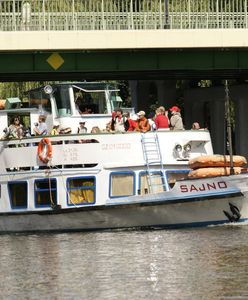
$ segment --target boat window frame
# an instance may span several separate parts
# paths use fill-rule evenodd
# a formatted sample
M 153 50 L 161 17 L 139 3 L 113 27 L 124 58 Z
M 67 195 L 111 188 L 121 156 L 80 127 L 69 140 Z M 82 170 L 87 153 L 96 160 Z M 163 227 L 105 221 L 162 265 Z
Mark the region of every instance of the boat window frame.
M 58 196 L 58 191 L 57 178 L 42 178 L 40 179 L 35 179 L 34 182 L 34 207 L 37 208 L 42 208 L 51 207 L 54 203 L 56 205 L 57 204 Z M 37 192 L 36 185 L 35 187 L 36 182 L 49 181 L 50 179 L 50 181 L 54 180 L 56 184 L 56 188 L 51 188 L 51 191 L 53 191 L 55 190 L 56 199 L 52 199 L 53 201 L 53 203 L 47 204 L 37 204 Z M 38 189 L 39 192 L 44 191 L 48 191 L 49 193 L 49 188 L 47 189 Z
M 122 198 L 127 197 L 134 196 L 136 192 L 136 173 L 133 171 L 129 171 L 129 170 L 127 171 L 116 171 L 110 172 L 109 177 L 109 190 L 108 195 L 109 193 L 109 198 L 113 199 L 118 198 Z M 133 177 L 133 193 L 131 195 L 113 196 L 111 194 L 112 190 L 111 185 L 111 177 L 113 174 L 116 175 L 131 174 Z
M 10 206 L 12 210 L 17 209 L 17 210 L 22 209 L 20 210 L 27 209 L 28 209 L 28 203 L 29 199 L 28 190 L 28 181 L 20 180 L 22 181 L 16 180 L 14 181 L 8 181 L 7 184 L 8 193 Z M 25 205 L 19 206 L 13 206 L 13 203 L 10 190 L 10 185 L 12 185 L 13 184 L 25 184 L 26 186 L 26 205 L 24 206 Z
M 164 174 L 163 170 L 151 169 L 150 172 L 154 174 L 154 173 L 157 174 L 161 174 L 163 188 L 163 191 L 166 191 L 167 189 L 167 182 L 165 177 Z M 138 179 L 138 185 L 137 194 L 139 195 L 143 195 L 147 193 L 142 194 L 140 193 L 141 189 L 141 176 L 144 174 L 148 174 L 148 171 L 144 170 L 141 170 L 138 175 L 139 176 Z M 148 192 L 149 194 L 149 191 Z
M 163 171 L 165 172 L 165 176 L 167 191 L 168 191 L 173 189 L 175 185 L 175 183 L 173 187 L 172 186 L 171 188 L 168 180 L 168 173 L 189 173 L 190 171 L 190 169 L 167 169 Z
M 81 206 L 94 205 L 96 202 L 96 176 L 91 176 L 87 175 L 89 176 L 81 176 L 67 177 L 66 180 L 66 200 L 67 206 L 71 207 L 72 206 Z M 77 179 L 82 179 L 82 178 L 86 180 L 93 179 L 93 186 L 82 186 L 82 189 L 92 189 L 94 194 L 94 201 L 92 202 L 87 202 L 75 203 L 68 201 L 70 200 L 69 191 L 73 189 L 73 188 L 68 189 L 68 184 L 70 180 Z M 74 188 L 75 190 L 77 189 L 75 188 Z

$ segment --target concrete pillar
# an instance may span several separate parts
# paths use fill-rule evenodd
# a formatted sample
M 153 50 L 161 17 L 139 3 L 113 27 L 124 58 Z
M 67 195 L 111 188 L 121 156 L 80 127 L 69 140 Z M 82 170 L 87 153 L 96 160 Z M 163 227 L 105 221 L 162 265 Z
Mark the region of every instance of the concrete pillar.
M 147 114 L 149 111 L 149 107 L 153 104 L 150 97 L 150 87 L 151 81 L 147 80 L 141 80 L 143 81 L 138 81 L 137 90 L 137 111 L 142 110 L 144 110 Z
M 163 105 L 167 109 L 174 105 L 177 97 L 176 80 L 156 80 L 157 89 L 158 99 L 158 105 Z
M 223 154 L 225 153 L 226 143 L 226 134 L 225 113 L 225 103 L 224 98 L 223 100 L 219 100 L 213 101 L 211 103 L 210 113 L 211 113 L 210 123 L 211 129 L 210 127 L 210 132 L 212 140 L 213 147 L 214 153 L 219 154 Z
M 202 128 L 203 127 L 205 126 L 204 121 L 204 101 L 202 101 L 195 99 L 185 99 L 184 104 L 184 120 L 185 129 L 191 129 L 193 121 L 194 122 L 198 122 Z
M 185 98 L 184 101 L 184 114 L 183 121 L 185 128 L 186 129 L 190 129 L 192 124 L 192 121 L 193 117 L 192 119 L 193 109 L 194 103 L 195 103 L 193 99 L 191 99 Z
M 235 102 L 235 149 L 236 154 L 246 156 L 244 157 L 248 158 L 248 140 L 247 136 L 248 128 L 248 101 L 241 96 L 242 98 L 237 99 Z M 246 95 L 248 94 L 243 94 Z
M 138 101 L 138 81 L 136 80 L 130 80 L 129 83 L 129 87 L 131 98 L 132 107 L 134 107 L 134 108 L 137 113 Z

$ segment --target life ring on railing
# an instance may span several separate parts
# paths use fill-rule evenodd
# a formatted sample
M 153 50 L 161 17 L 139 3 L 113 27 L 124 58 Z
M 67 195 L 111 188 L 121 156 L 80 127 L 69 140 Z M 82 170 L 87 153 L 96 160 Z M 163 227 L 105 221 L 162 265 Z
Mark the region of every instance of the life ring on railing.
M 42 138 L 38 145 L 38 158 L 44 163 L 46 163 L 51 159 L 52 155 L 52 146 L 51 142 L 49 138 Z

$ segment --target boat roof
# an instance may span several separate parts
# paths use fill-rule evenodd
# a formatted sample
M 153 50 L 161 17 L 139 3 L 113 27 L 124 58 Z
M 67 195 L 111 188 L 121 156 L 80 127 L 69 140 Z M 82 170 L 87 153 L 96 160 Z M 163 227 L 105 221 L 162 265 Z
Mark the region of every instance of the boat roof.
M 78 87 L 85 91 L 86 92 L 92 92 L 96 91 L 99 92 L 107 90 L 112 91 L 119 91 L 119 90 L 113 83 L 101 82 L 62 82 L 60 83 L 52 83 L 48 85 L 51 85 L 54 89 L 54 87 L 71 86 Z M 40 86 L 37 88 L 31 89 L 27 91 L 24 92 L 27 93 L 28 93 L 32 91 L 37 91 L 43 89 L 44 89 L 45 85 L 44 86 Z

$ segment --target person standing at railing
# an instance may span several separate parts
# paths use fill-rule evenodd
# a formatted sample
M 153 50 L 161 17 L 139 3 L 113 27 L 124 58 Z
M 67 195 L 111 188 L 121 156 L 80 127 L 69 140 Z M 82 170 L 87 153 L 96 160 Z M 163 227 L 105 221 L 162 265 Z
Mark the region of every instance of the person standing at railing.
M 160 106 L 156 111 L 156 116 L 154 120 L 156 126 L 156 130 L 167 129 L 169 129 L 169 120 L 167 114 L 167 112 L 163 106 Z
M 145 112 L 143 111 L 141 111 L 137 113 L 138 117 L 136 129 L 136 131 L 146 133 L 144 132 L 150 131 L 151 127 L 148 120 L 145 116 Z
M 15 116 L 12 120 L 12 121 L 9 127 L 4 130 L 5 135 L 1 138 L 4 139 L 22 139 L 24 135 L 24 128 L 22 124 L 20 122 L 20 118 L 19 116 Z
M 35 123 L 35 126 L 33 130 L 35 135 L 47 135 L 47 126 L 45 122 L 46 120 L 46 116 L 42 115 L 40 115 L 38 119 L 38 123 Z
M 172 115 L 170 119 L 170 129 L 173 130 L 184 130 L 184 127 L 182 119 L 180 112 L 180 109 L 176 106 L 174 106 L 170 108 L 170 111 Z

